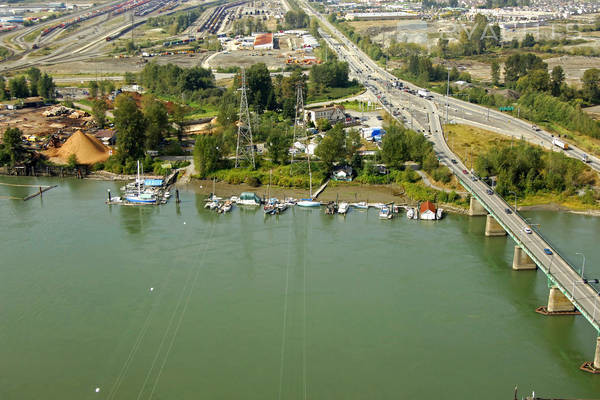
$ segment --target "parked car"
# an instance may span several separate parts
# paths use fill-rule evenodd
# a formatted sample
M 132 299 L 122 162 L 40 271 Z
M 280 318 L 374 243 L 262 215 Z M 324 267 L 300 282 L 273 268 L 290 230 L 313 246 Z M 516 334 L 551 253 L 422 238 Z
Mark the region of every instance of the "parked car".
M 546 248 L 543 249 L 543 250 L 545 254 L 550 255 L 554 254 L 553 253 L 550 249 Z
M 528 234 L 532 234 L 532 230 L 528 227 L 524 227 L 523 230 L 524 232 Z

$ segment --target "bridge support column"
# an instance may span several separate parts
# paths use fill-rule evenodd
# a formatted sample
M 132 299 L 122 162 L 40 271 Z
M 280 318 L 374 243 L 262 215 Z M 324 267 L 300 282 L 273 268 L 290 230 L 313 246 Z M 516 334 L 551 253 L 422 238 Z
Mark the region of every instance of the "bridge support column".
M 596 345 L 595 356 L 593 364 L 593 367 L 598 370 L 600 370 L 600 335 L 597 339 Z
M 521 247 L 515 244 L 514 250 L 514 254 L 512 268 L 514 270 L 533 270 L 537 269 L 537 265 L 533 261 Z
M 594 360 L 592 362 L 588 361 L 583 363 L 580 368 L 580 370 L 591 373 L 596 374 L 600 374 L 600 336 L 598 336 L 596 342 L 596 347 Z
M 564 312 L 571 312 L 575 311 L 575 307 L 570 301 L 560 290 L 557 286 L 552 286 L 549 293 L 547 310 L 549 313 Z
M 487 215 L 487 211 L 485 209 L 475 197 L 471 196 L 470 198 L 470 202 L 469 215 L 472 216 L 483 216 Z
M 487 215 L 486 221 L 485 232 L 485 236 L 503 236 L 507 235 L 506 231 L 504 229 L 495 219 L 492 215 Z

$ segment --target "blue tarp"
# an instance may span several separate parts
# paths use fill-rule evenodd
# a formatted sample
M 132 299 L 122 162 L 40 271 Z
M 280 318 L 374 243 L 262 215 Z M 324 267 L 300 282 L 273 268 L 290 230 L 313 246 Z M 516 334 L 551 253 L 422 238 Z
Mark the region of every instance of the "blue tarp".
M 144 182 L 144 186 L 157 187 L 159 187 L 163 185 L 163 180 L 161 179 L 145 179 Z
M 371 136 L 373 137 L 378 136 L 382 136 L 386 133 L 384 129 L 378 128 L 373 128 L 371 131 Z

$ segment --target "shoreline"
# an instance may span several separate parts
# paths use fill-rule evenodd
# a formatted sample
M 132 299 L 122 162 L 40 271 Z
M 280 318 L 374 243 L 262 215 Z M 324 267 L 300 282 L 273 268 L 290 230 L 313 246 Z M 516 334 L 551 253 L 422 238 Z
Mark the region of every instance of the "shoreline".
M 395 184 L 383 185 L 374 185 L 358 184 L 356 185 L 340 185 L 328 186 L 318 198 L 320 202 L 339 201 L 345 201 L 351 203 L 363 201 L 371 203 L 393 203 L 400 205 L 416 206 L 417 202 L 405 196 L 400 186 Z M 295 188 L 288 188 L 273 186 L 263 185 L 255 187 L 245 184 L 231 184 L 217 180 L 214 184 L 214 190 L 217 196 L 225 197 L 238 196 L 243 192 L 255 192 L 260 198 L 273 197 L 281 198 L 290 197 L 298 199 L 309 197 L 308 190 Z M 176 183 L 177 187 L 197 193 L 208 195 L 213 192 L 213 181 L 193 179 L 186 183 Z M 440 203 L 437 205 L 448 213 L 468 215 L 468 209 L 453 204 Z

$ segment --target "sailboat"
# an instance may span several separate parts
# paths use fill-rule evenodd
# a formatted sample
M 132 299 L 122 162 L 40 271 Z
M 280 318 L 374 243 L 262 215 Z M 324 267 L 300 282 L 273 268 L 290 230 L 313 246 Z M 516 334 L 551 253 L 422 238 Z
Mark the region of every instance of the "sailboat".
M 299 200 L 296 205 L 300 207 L 320 207 L 320 202 L 313 199 L 312 190 L 312 174 L 310 164 L 310 153 L 308 153 L 308 146 L 306 146 L 307 151 L 308 155 L 308 159 L 309 181 L 309 194 L 310 198 L 304 199 Z
M 137 186 L 137 191 L 131 191 L 127 193 L 125 198 L 128 202 L 132 203 L 145 204 L 154 204 L 157 202 L 157 198 L 155 194 L 151 192 L 141 191 L 141 186 L 139 183 Z M 137 166 L 137 177 L 136 182 L 141 183 L 142 181 L 140 177 L 140 164 L 138 159 Z

